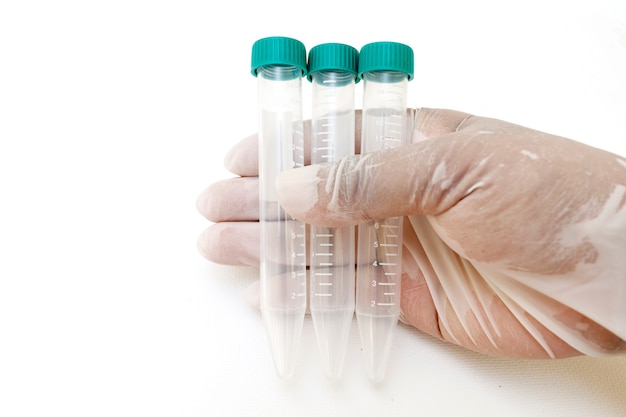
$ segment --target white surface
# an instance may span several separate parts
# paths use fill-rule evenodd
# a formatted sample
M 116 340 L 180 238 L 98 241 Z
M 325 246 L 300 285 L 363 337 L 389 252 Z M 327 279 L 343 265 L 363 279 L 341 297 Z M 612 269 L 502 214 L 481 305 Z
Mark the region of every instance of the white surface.
M 550 362 L 509 361 L 484 357 L 435 341 L 406 327 L 399 327 L 386 382 L 372 387 L 362 371 L 356 325 L 353 329 L 343 379 L 335 383 L 326 380 L 320 369 L 311 321 L 305 321 L 297 378 L 286 384 L 275 377 L 260 315 L 244 303 L 243 289 L 256 277 L 253 269 L 221 267 L 202 261 L 195 248 L 195 238 L 208 224 L 195 210 L 195 197 L 210 183 L 230 175 L 222 168 L 222 156 L 231 145 L 256 129 L 255 81 L 249 72 L 250 47 L 256 39 L 270 35 L 292 36 L 309 46 L 334 40 L 359 47 L 371 41 L 392 40 L 410 44 L 416 52 L 416 79 L 411 83 L 410 102 L 413 106 L 446 107 L 499 118 L 585 141 L 626 156 L 626 13 L 623 1 L 496 2 L 430 1 L 367 3 L 320 1 L 314 3 L 266 2 L 140 1 L 6 1 L 0 8 L 0 416 L 62 415 L 67 416 L 381 416 L 626 416 L 626 359 L 579 359 Z

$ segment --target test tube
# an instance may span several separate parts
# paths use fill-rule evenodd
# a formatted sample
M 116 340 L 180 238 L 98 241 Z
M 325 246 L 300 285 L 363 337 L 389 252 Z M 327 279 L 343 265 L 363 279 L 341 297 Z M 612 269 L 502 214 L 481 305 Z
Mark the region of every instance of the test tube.
M 310 225 L 310 309 L 325 373 L 332 379 L 338 379 L 341 374 L 355 307 L 355 268 L 354 227 L 331 228 Z M 315 46 L 309 53 L 309 67 L 307 77 L 312 84 L 311 164 L 335 162 L 343 157 L 354 155 L 355 127 L 355 85 L 357 78 L 358 50 L 350 46 L 336 43 L 328 43 Z
M 366 371 L 371 380 L 378 382 L 383 380 L 386 370 L 394 333 L 400 313 L 402 238 L 402 216 L 365 222 L 358 225 L 357 283 L 356 288 L 356 314 L 366 365 Z M 359 58 L 359 75 L 363 81 L 363 102 L 361 150 L 363 154 L 395 148 L 406 144 L 407 104 L 408 81 L 413 77 L 413 50 L 406 45 L 393 42 L 378 42 L 365 45 L 361 50 Z
M 280 205 L 275 187 L 275 178 L 281 171 L 304 166 L 304 145 L 302 111 L 302 78 L 306 72 L 306 51 L 304 45 L 297 40 L 283 37 L 270 37 L 257 40 L 252 47 L 252 74 L 257 76 L 259 113 L 259 136 L 260 262 L 260 304 L 277 375 L 283 378 L 290 378 L 294 372 L 299 342 L 307 304 L 306 271 L 306 248 L 305 225 L 289 216 Z

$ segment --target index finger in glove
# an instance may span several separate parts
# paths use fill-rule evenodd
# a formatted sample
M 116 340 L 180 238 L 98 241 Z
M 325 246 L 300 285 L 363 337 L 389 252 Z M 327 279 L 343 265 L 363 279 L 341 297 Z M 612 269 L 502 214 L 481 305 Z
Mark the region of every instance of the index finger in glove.
M 455 132 L 459 127 L 470 115 L 459 111 L 422 108 L 418 110 L 409 109 L 409 118 L 415 117 L 415 127 L 411 138 L 413 142 L 436 137 Z M 224 161 L 225 166 L 230 172 L 243 177 L 258 176 L 258 134 L 253 134 L 239 141 L 227 154 Z M 305 165 L 309 165 L 311 160 L 310 143 L 311 120 L 304 121 Z M 361 110 L 356 110 L 355 115 L 355 153 L 360 154 L 361 122 Z

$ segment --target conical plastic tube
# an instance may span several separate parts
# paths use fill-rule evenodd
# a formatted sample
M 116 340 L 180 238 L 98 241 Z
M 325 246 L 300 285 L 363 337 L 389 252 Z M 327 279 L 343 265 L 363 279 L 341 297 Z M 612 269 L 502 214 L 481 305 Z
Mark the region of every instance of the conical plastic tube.
M 402 217 L 373 220 L 358 226 L 357 284 L 356 291 L 356 314 L 368 376 L 375 382 L 383 381 L 390 354 L 394 332 L 400 312 L 402 239 Z M 359 73 L 363 81 L 363 105 L 361 153 L 367 153 L 399 147 L 406 144 L 407 102 L 408 82 L 413 73 L 413 52 L 407 45 L 389 42 L 379 42 L 364 46 L 361 50 L 359 60 Z
M 300 336 L 306 308 L 306 246 L 305 225 L 287 215 L 279 203 L 275 187 L 275 178 L 281 171 L 304 166 L 304 147 L 302 113 L 302 78 L 306 71 L 306 52 L 303 44 L 292 38 L 272 37 L 259 40 L 254 44 L 252 52 L 252 73 L 257 77 L 259 113 L 259 122 L 260 244 L 260 270 L 261 310 L 266 327 L 277 374 L 281 377 L 289 379 L 294 373 Z
M 310 225 L 310 308 L 324 370 L 331 379 L 338 379 L 341 375 L 352 322 L 354 315 L 355 268 L 354 264 L 355 252 L 354 227 L 330 228 Z M 357 77 L 358 51 L 348 45 L 332 43 L 319 45 L 311 49 L 309 56 L 309 68 L 308 77 L 312 84 L 312 120 L 311 143 L 311 164 L 335 162 L 343 157 L 354 155 L 355 115 L 355 81 Z

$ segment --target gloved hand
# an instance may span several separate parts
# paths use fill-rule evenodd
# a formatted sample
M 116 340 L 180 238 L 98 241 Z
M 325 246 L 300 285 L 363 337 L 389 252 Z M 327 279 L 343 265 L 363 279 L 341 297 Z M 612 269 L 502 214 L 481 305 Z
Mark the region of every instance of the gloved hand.
M 322 226 L 344 226 L 368 220 L 405 215 L 402 293 L 402 321 L 436 337 L 490 355 L 525 358 L 566 357 L 579 354 L 602 355 L 626 351 L 626 159 L 571 140 L 508 123 L 449 110 L 421 109 L 415 113 L 413 143 L 401 148 L 347 158 L 338 163 L 309 166 L 281 173 L 276 183 L 283 208 L 298 219 Z M 257 153 L 256 136 L 251 136 L 234 147 L 226 158 L 226 167 L 241 177 L 212 184 L 198 199 L 198 210 L 214 223 L 199 239 L 200 252 L 214 262 L 238 265 L 259 265 Z

